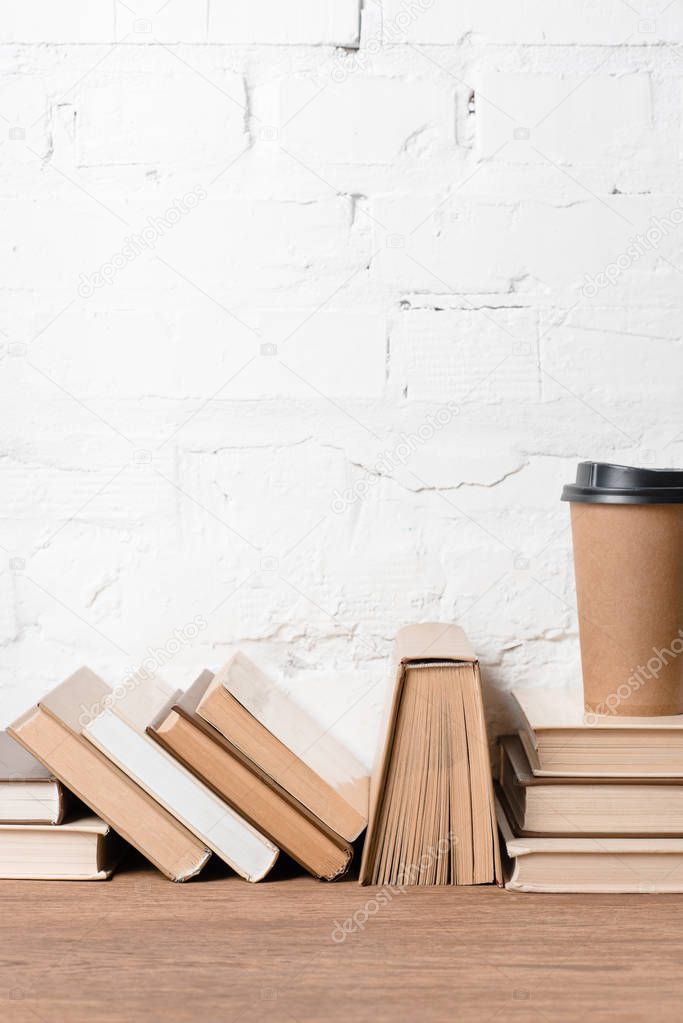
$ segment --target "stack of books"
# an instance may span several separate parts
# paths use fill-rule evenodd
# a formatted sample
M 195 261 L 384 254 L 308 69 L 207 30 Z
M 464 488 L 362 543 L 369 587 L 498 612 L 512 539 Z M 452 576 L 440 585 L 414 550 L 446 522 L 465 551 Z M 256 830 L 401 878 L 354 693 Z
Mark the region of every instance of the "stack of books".
M 281 848 L 316 877 L 328 880 L 343 876 L 352 860 L 353 844 L 367 824 L 367 775 L 353 757 L 239 652 L 215 677 L 205 670 L 186 693 L 174 692 L 159 681 L 136 676 L 114 690 L 88 668 L 82 668 L 49 693 L 10 727 L 9 734 L 44 768 L 43 779 L 74 794 L 96 818 L 87 827 L 111 828 L 150 860 L 165 876 L 178 883 L 199 875 L 213 852 L 247 881 L 259 881 L 273 868 Z
M 0 877 L 13 879 L 102 880 L 111 876 L 121 852 L 121 844 L 107 823 L 69 799 L 59 781 L 5 732 L 0 732 Z
M 507 857 L 507 887 L 515 890 L 550 892 L 683 892 L 683 715 L 670 717 L 633 717 L 585 714 L 579 690 L 513 690 L 522 721 L 519 734 L 501 739 L 497 816 Z

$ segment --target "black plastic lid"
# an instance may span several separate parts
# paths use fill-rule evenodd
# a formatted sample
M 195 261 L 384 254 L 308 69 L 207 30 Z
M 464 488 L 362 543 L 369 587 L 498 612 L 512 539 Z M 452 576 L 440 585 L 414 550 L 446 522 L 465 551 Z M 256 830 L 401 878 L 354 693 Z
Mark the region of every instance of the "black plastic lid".
M 683 470 L 665 469 L 648 469 L 589 461 L 578 463 L 575 483 L 563 487 L 562 500 L 577 503 L 600 504 L 650 504 L 683 503 Z

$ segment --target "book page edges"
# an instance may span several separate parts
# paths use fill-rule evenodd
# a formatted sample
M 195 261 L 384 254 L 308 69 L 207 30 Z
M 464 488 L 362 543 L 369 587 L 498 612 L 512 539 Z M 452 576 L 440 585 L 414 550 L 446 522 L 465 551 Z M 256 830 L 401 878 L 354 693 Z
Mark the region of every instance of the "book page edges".
M 472 664 L 478 679 L 477 694 L 483 721 L 483 699 L 477 657 L 462 627 L 440 623 L 425 623 L 403 627 L 397 634 L 394 655 L 396 670 L 394 686 L 389 688 L 380 727 L 378 751 L 371 776 L 368 827 L 360 866 L 359 881 L 361 885 L 369 884 L 377 821 L 395 734 L 398 707 L 401 699 L 406 672 L 411 663 L 433 660 Z M 494 872 L 497 885 L 502 883 L 503 877 L 491 778 L 490 808 L 493 843 Z

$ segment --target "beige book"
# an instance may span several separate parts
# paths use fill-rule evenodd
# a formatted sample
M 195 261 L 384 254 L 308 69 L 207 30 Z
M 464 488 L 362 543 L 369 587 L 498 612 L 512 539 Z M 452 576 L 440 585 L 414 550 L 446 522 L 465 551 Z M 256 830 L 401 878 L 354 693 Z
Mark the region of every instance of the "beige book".
M 111 876 L 121 855 L 123 845 L 107 824 L 96 816 L 80 815 L 57 826 L 41 824 L 0 825 L 0 879 L 69 880 L 106 880 Z
M 215 676 L 197 705 L 197 713 L 217 730 L 259 768 L 332 830 L 349 842 L 354 841 L 367 825 L 368 775 L 347 750 L 271 682 L 246 656 L 238 652 Z
M 500 741 L 500 760 L 499 781 L 504 797 L 505 807 L 518 835 L 529 836 L 573 835 L 634 836 L 656 835 L 663 836 L 683 836 L 683 783 L 672 779 L 632 779 L 539 777 L 533 775 L 520 739 L 516 736 L 505 736 Z
M 683 778 L 683 715 L 656 717 L 632 717 L 593 714 L 584 710 L 580 689 L 573 688 L 531 689 L 513 689 L 512 694 L 520 711 L 521 723 L 520 736 L 534 774 L 540 776 L 574 776 L 639 778 L 645 776 L 668 778 Z
M 151 736 L 254 827 L 314 875 L 327 881 L 345 874 L 353 854 L 352 846 L 315 818 L 305 806 L 296 800 L 197 713 L 197 707 L 213 678 L 212 672 L 204 671 L 186 693 L 162 712 L 147 730 Z
M 568 893 L 683 893 L 683 838 L 659 838 L 517 837 L 499 801 L 497 811 L 505 859 L 506 889 L 523 892 Z
M 489 754 L 482 699 L 478 661 L 462 629 L 454 625 L 426 624 L 402 628 L 396 639 L 397 670 L 395 686 L 385 712 L 380 753 L 372 777 L 369 824 L 360 873 L 361 884 L 475 884 L 499 881 L 501 876 Z
M 162 872 L 173 881 L 184 881 L 196 875 L 210 858 L 210 850 L 100 752 L 84 739 L 81 731 L 89 721 L 115 700 L 111 689 L 88 668 L 81 668 L 42 699 L 9 728 L 10 734 L 40 761 L 96 814 L 151 861 Z

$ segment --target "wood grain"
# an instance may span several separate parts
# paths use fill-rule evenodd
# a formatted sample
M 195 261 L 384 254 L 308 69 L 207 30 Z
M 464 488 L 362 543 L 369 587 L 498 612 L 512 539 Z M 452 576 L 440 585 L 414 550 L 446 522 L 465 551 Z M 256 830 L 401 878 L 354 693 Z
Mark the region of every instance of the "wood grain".
M 9 1023 L 98 1023 L 109 1020 L 220 1023 L 359 1021 L 533 1021 L 595 1021 L 679 1020 L 683 981 L 683 896 L 567 896 L 519 895 L 492 888 L 416 888 L 400 893 L 368 917 L 364 927 L 336 942 L 331 938 L 335 924 L 372 905 L 378 890 L 351 882 L 323 884 L 284 867 L 273 881 L 251 886 L 216 865 L 200 880 L 176 886 L 137 859 L 108 883 L 0 882 L 0 1019 Z

